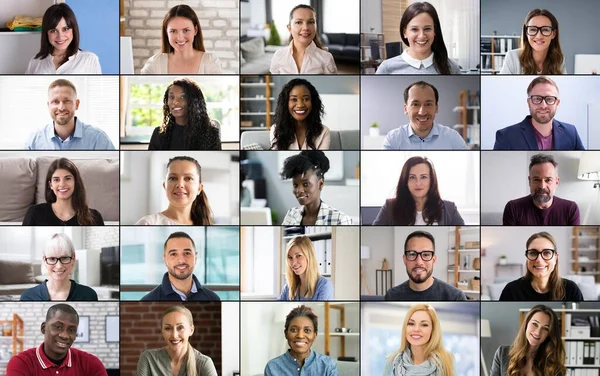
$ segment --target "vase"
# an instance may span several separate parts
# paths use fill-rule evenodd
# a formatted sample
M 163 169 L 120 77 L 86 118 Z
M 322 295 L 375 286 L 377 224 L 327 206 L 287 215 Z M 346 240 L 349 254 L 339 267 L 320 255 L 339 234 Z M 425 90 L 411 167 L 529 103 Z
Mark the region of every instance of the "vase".
M 377 127 L 370 127 L 370 136 L 374 137 L 379 136 L 379 128 Z

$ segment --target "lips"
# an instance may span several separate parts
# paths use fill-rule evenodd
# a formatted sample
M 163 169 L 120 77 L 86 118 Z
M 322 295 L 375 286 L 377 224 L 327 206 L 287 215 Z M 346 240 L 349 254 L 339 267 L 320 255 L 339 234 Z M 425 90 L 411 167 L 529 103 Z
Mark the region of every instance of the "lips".
M 415 334 L 411 334 L 413 335 L 410 335 L 410 337 L 416 340 L 421 339 L 422 337 L 422 335 Z
M 181 265 L 175 266 L 175 268 L 173 269 L 180 271 L 184 271 L 188 269 L 190 267 L 187 264 L 185 265 Z
M 422 41 L 418 40 L 416 40 L 414 41 L 415 45 L 420 46 L 424 46 L 430 41 L 426 40 Z
M 419 273 L 425 273 L 426 271 L 426 269 L 425 268 L 417 267 L 418 268 L 414 268 L 413 267 L 412 272 Z
M 56 341 L 57 347 L 64 349 L 65 349 L 69 348 L 71 343 L 70 342 L 66 342 Z
M 187 193 L 182 191 L 177 191 L 172 194 L 178 197 L 182 197 L 187 196 Z

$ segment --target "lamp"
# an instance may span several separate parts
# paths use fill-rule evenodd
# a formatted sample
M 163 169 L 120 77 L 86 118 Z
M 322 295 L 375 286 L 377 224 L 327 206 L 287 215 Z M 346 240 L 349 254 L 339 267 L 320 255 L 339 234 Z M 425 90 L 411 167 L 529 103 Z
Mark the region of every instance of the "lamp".
M 594 189 L 600 187 L 600 151 L 583 151 L 579 160 L 578 177 L 579 180 L 596 181 L 593 186 Z M 582 225 L 586 225 L 591 211 L 592 204 L 590 204 L 587 209 L 583 219 Z M 600 195 L 598 198 L 600 199 Z
M 370 248 L 367 246 L 361 246 L 361 253 L 360 251 L 361 260 L 365 260 L 370 258 Z M 361 262 L 361 281 L 365 284 L 366 290 L 368 295 L 371 295 L 370 289 L 368 285 L 367 279 L 365 278 L 364 271 L 363 267 Z
M 489 320 L 483 319 L 480 322 L 480 337 L 481 339 L 485 338 L 489 338 L 491 337 L 491 333 Z M 488 376 L 488 372 L 487 367 L 483 354 L 482 345 L 480 350 L 481 356 L 481 362 L 484 376 Z

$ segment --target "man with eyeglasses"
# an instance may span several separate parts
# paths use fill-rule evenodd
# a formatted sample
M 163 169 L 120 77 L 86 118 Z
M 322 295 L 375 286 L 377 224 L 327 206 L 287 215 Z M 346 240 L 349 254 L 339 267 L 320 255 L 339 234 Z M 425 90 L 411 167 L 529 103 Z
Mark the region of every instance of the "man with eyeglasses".
M 530 190 L 530 195 L 509 201 L 504 208 L 503 219 L 503 225 L 514 226 L 571 226 L 580 224 L 580 212 L 576 202 L 556 197 L 554 193 L 560 181 L 558 174 L 558 164 L 552 155 L 540 154 L 533 155 L 529 166 L 529 174 L 528 179 Z
M 434 263 L 436 262 L 435 249 L 435 239 L 429 232 L 423 231 L 414 231 L 405 239 L 403 261 L 406 267 L 406 271 L 409 279 L 401 284 L 388 290 L 385 296 L 385 300 L 404 301 L 454 301 L 467 300 L 466 296 L 463 291 L 432 276 Z
M 493 150 L 585 150 L 576 128 L 574 125 L 559 121 L 554 118 L 560 103 L 558 86 L 554 81 L 545 76 L 538 76 L 530 83 L 527 89 L 527 103 L 531 114 L 519 123 L 496 131 L 496 138 Z

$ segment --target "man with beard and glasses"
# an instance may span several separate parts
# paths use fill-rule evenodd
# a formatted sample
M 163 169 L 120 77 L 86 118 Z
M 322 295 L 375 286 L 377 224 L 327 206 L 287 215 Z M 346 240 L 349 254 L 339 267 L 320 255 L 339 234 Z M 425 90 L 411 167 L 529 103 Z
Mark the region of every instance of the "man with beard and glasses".
M 101 361 L 94 355 L 71 347 L 77 336 L 79 317 L 77 311 L 70 305 L 62 303 L 51 306 L 48 310 L 45 321 L 41 325 L 41 332 L 44 337 L 44 341 L 40 346 L 22 352 L 12 357 L 7 366 L 6 374 L 12 376 L 38 376 L 51 375 L 74 376 L 107 376 L 107 372 Z
M 403 259 L 409 280 L 399 285 L 388 290 L 385 296 L 385 300 L 418 301 L 438 301 L 442 300 L 449 301 L 467 300 L 463 291 L 432 276 L 433 270 L 433 266 L 437 258 L 435 255 L 435 239 L 429 232 L 423 231 L 415 231 L 408 235 L 404 245 L 404 252 Z
M 31 135 L 26 142 L 25 149 L 30 150 L 111 150 L 115 149 L 110 139 L 103 130 L 93 126 L 85 124 L 74 115 L 80 104 L 74 84 L 66 79 L 57 79 L 50 84 L 48 91 L 48 109 L 53 122 L 38 130 Z
M 196 276 L 193 274 L 198 255 L 193 239 L 186 232 L 174 232 L 165 240 L 163 258 L 168 271 L 164 274 L 161 285 L 158 286 L 142 298 L 142 301 L 219 301 L 220 299 L 216 293 L 202 286 Z
M 544 226 L 571 226 L 580 224 L 580 215 L 577 203 L 554 196 L 555 191 L 560 181 L 557 170 L 558 164 L 551 155 L 541 154 L 532 155 L 528 178 L 530 190 L 530 195 L 510 201 L 506 204 L 503 215 L 503 225 Z
M 519 123 L 496 131 L 496 138 L 493 150 L 585 150 L 575 126 L 570 124 L 558 121 L 554 117 L 560 104 L 559 91 L 556 83 L 548 77 L 538 76 L 530 83 L 527 89 L 527 103 L 531 114 Z

